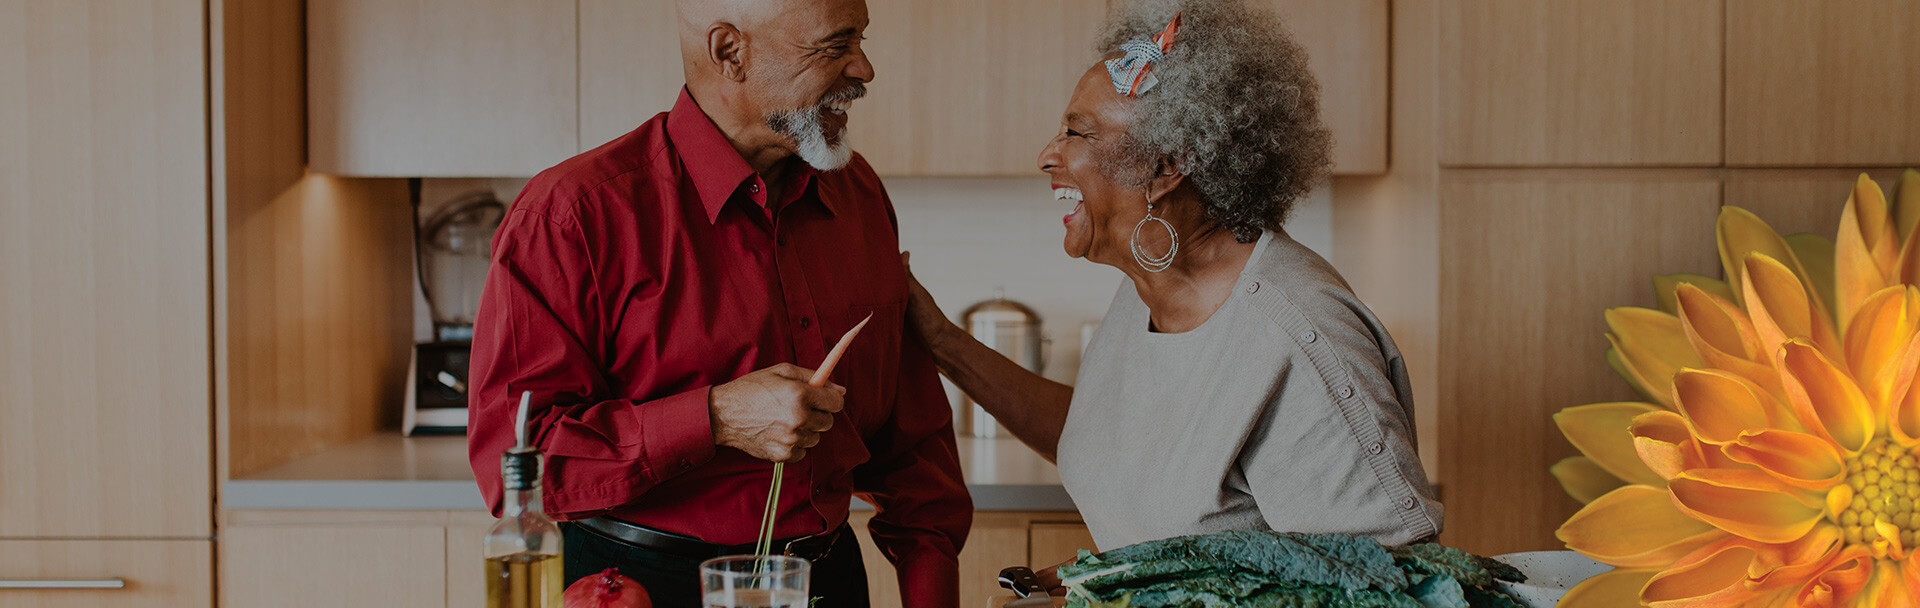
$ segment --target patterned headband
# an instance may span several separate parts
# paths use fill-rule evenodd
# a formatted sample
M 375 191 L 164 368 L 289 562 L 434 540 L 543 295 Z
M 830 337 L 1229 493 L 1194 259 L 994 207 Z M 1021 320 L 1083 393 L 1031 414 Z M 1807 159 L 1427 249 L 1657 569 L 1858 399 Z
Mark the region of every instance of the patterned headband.
M 1145 93 L 1157 84 L 1157 77 L 1152 74 L 1152 67 L 1163 59 L 1175 41 L 1180 24 L 1180 14 L 1176 14 L 1163 31 L 1151 40 L 1134 39 L 1121 45 L 1123 56 L 1105 62 L 1116 90 L 1121 96 L 1136 97 Z

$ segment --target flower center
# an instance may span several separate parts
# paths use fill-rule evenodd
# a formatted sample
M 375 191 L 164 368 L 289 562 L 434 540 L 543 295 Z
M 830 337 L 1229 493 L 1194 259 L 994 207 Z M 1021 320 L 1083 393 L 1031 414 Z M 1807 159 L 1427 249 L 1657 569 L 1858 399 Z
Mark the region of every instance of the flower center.
M 1853 491 L 1850 504 L 1834 518 L 1841 527 L 1848 543 L 1856 545 L 1867 544 L 1883 536 L 1875 527 L 1876 522 L 1885 522 L 1897 528 L 1901 545 L 1909 549 L 1916 546 L 1916 530 L 1920 528 L 1920 516 L 1915 507 L 1920 501 L 1920 455 L 1891 441 L 1876 440 L 1848 463 L 1846 483 Z

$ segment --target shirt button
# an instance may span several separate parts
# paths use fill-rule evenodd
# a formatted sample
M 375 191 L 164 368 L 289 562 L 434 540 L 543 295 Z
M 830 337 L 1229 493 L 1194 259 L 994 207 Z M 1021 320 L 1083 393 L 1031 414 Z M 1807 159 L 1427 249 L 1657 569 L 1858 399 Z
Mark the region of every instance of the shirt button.
M 761 188 L 758 183 L 753 183 L 749 185 L 749 191 L 752 193 L 759 193 Z
M 1344 399 L 1352 397 L 1354 394 L 1354 390 L 1349 386 L 1342 386 L 1337 391 L 1338 397 Z
M 785 235 L 779 235 L 776 240 L 779 246 L 788 246 L 788 240 Z
M 1301 340 L 1306 343 L 1312 343 L 1317 341 L 1317 333 L 1313 331 L 1306 331 L 1301 334 Z
M 1259 282 L 1255 280 L 1255 282 L 1250 283 L 1246 289 L 1247 293 L 1252 294 L 1258 292 L 1261 286 Z
M 809 317 L 804 317 L 804 316 L 799 319 L 799 326 L 803 329 L 809 328 L 811 324 L 811 321 Z
M 1366 447 L 1367 451 L 1372 454 L 1378 455 L 1384 451 L 1384 445 L 1380 442 L 1373 442 Z
M 1401 499 L 1401 506 L 1405 509 L 1414 509 L 1417 504 L 1414 498 L 1410 497 Z

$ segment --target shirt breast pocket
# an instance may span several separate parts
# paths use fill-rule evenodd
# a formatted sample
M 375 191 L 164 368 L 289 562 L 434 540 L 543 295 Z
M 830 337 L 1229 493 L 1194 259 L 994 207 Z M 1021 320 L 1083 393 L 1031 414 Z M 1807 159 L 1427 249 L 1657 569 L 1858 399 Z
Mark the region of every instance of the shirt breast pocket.
M 898 300 L 873 304 L 855 304 L 847 306 L 836 325 L 843 334 L 871 314 L 871 319 L 850 345 L 833 372 L 831 380 L 847 389 L 846 413 L 863 435 L 885 422 L 890 413 L 899 380 L 901 346 L 905 301 Z

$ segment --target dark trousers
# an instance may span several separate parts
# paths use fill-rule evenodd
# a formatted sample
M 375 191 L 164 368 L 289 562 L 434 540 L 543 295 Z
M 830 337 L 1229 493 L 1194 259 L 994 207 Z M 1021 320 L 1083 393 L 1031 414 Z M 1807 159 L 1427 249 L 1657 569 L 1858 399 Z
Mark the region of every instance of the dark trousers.
M 564 539 L 564 577 L 567 585 L 611 567 L 645 587 L 654 608 L 704 608 L 700 596 L 699 563 L 705 560 L 660 552 L 615 539 L 576 525 L 560 523 Z M 866 574 L 857 538 L 849 531 L 844 530 L 828 555 L 811 563 L 810 593 L 817 601 L 816 608 L 869 608 Z

